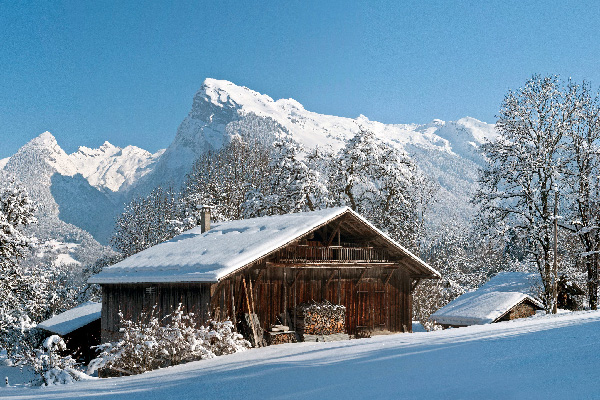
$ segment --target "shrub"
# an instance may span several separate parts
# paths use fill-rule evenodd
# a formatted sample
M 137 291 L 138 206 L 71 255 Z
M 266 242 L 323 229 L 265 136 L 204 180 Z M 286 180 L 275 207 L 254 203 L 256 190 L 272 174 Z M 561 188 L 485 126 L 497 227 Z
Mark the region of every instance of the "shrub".
M 71 356 L 62 356 L 60 353 L 67 349 L 64 341 L 59 335 L 52 335 L 43 341 L 42 348 L 35 350 L 28 362 L 38 376 L 38 379 L 32 382 L 34 385 L 45 386 L 72 383 L 87 377 L 84 373 L 76 369 L 77 363 Z
M 219 321 L 209 320 L 206 325 L 198 328 L 192 313 L 184 313 L 181 304 L 162 320 L 169 323 L 163 323 L 155 316 L 155 307 L 150 314 L 142 314 L 138 321 L 126 320 L 120 312 L 122 338 L 118 341 L 99 345 L 100 355 L 89 363 L 88 371 L 89 375 L 102 367 L 116 372 L 132 375 L 159 368 L 175 365 L 186 362 L 204 359 L 245 350 L 250 347 L 250 343 L 235 331 L 231 321 Z

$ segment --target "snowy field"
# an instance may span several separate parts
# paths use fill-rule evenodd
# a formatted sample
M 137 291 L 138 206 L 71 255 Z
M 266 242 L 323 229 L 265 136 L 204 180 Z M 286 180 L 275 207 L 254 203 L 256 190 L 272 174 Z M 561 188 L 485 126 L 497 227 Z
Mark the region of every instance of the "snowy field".
M 597 379 L 600 354 L 600 312 L 579 312 L 427 333 L 402 334 L 330 343 L 305 343 L 274 346 L 187 364 L 130 377 L 92 380 L 70 385 L 46 388 L 4 387 L 0 383 L 0 399 L 60 399 L 64 398 L 133 399 L 176 399 L 199 398 L 222 399 L 232 398 L 253 399 L 264 398 L 307 399 L 433 398 L 490 399 L 540 399 L 544 398 L 579 399 L 600 398 L 600 384 Z

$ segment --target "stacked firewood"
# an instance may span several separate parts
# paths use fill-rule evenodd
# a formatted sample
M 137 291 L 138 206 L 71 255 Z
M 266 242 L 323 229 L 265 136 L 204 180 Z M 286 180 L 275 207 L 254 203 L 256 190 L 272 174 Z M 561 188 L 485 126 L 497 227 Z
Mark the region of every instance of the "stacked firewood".
M 295 327 L 297 332 L 301 335 L 330 335 L 345 332 L 345 325 L 346 307 L 339 305 L 335 305 L 327 302 L 309 304 L 305 303 L 298 305 L 296 309 L 296 319 Z
M 296 336 L 295 332 L 291 331 L 285 332 L 266 332 L 266 338 L 268 345 L 275 345 L 287 343 L 296 343 Z

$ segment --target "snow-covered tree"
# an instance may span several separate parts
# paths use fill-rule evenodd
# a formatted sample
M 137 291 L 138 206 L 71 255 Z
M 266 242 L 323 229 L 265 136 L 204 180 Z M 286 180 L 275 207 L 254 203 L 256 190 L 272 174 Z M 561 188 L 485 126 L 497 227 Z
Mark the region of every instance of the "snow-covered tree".
M 269 150 L 258 141 L 246 142 L 240 136 L 234 135 L 229 143 L 216 152 L 207 152 L 196 160 L 186 180 L 183 190 L 184 201 L 191 205 L 202 204 L 210 205 L 215 207 L 211 217 L 218 221 L 229 220 L 235 220 L 244 218 L 244 204 L 250 191 L 263 186 L 263 182 L 268 176 L 267 172 L 269 161 Z
M 264 181 L 262 186 L 250 191 L 244 204 L 245 216 L 277 215 L 303 211 L 312 211 L 326 207 L 330 203 L 326 186 L 319 172 L 309 167 L 301 157 L 303 150 L 300 144 L 289 138 L 284 139 L 274 142 L 268 169 L 268 178 Z
M 184 313 L 181 303 L 172 313 L 161 320 L 156 315 L 154 310 L 148 315 L 142 314 L 138 321 L 132 321 L 125 318 L 120 313 L 122 338 L 118 341 L 99 345 L 100 355 L 89 363 L 88 373 L 92 373 L 98 369 L 105 368 L 130 375 L 186 362 L 210 358 L 221 355 L 242 351 L 250 347 L 250 343 L 243 339 L 241 335 L 236 332 L 231 321 L 208 321 L 205 325 L 198 327 L 192 314 Z
M 88 284 L 87 281 L 90 277 L 101 272 L 103 268 L 115 264 L 123 259 L 123 255 L 119 253 L 107 254 L 99 258 L 95 262 L 85 266 L 82 271 L 84 286 L 83 284 L 78 294 L 77 300 L 79 304 L 89 301 L 101 302 L 101 289 L 99 285 L 95 284 Z
M 111 243 L 125 258 L 152 246 L 172 238 L 183 231 L 194 226 L 194 222 L 185 218 L 184 205 L 174 190 L 170 189 L 165 190 L 158 186 L 147 196 L 134 199 L 126 206 L 124 211 L 117 220 Z
M 362 215 L 396 239 L 414 250 L 417 248 L 417 236 L 421 219 L 419 207 L 428 203 L 431 199 L 419 198 L 417 190 L 428 182 L 419 172 L 415 165 L 406 154 L 377 138 L 373 132 L 362 129 L 340 151 L 331 168 L 329 180 L 329 192 L 338 204 L 348 206 Z
M 569 88 L 574 94 L 575 109 L 571 124 L 567 132 L 567 139 L 565 147 L 565 158 L 567 165 L 565 172 L 565 183 L 568 189 L 567 197 L 570 204 L 569 213 L 572 227 L 580 241 L 581 248 L 578 254 L 587 271 L 587 280 L 588 302 L 591 309 L 597 309 L 598 303 L 598 268 L 600 248 L 600 100 L 597 94 L 593 95 L 589 84 L 584 82 L 581 86 L 570 81 Z
M 23 257 L 25 251 L 31 247 L 33 238 L 29 237 L 23 232 L 23 228 L 32 223 L 36 222 L 34 215 L 35 207 L 26 192 L 15 183 L 11 182 L 7 187 L 0 189 L 0 263 L 4 264 L 13 263 L 18 259 Z
M 573 90 L 561 84 L 558 78 L 553 76 L 548 77 L 534 76 L 520 90 L 508 92 L 503 101 L 496 127 L 500 137 L 495 141 L 484 145 L 483 150 L 489 161 L 480 178 L 480 187 L 475 198 L 480 207 L 480 227 L 497 232 L 499 227 L 510 229 L 523 237 L 527 244 L 525 248 L 536 264 L 545 287 L 545 302 L 548 310 L 552 310 L 556 302 L 556 286 L 557 276 L 552 267 L 555 255 L 553 249 L 553 231 L 556 190 L 562 190 L 561 181 L 564 171 L 564 156 L 563 147 L 574 118 L 575 100 Z
M 35 239 L 26 235 L 23 230 L 24 227 L 36 221 L 34 215 L 34 207 L 26 192 L 13 181 L 4 188 L 0 189 L 0 346 L 13 354 L 22 345 L 20 340 L 33 324 L 31 316 L 39 314 L 43 305 L 37 301 L 42 284 L 37 278 L 34 272 L 23 265 L 21 260 L 34 243 Z
M 33 369 L 37 376 L 37 378 L 33 383 L 41 386 L 45 386 L 61 384 L 67 384 L 87 378 L 86 374 L 77 369 L 77 362 L 69 355 L 65 356 L 62 354 L 66 349 L 66 345 L 63 339 L 57 335 L 52 335 L 45 339 L 42 344 L 41 348 L 35 350 L 31 355 L 28 364 Z

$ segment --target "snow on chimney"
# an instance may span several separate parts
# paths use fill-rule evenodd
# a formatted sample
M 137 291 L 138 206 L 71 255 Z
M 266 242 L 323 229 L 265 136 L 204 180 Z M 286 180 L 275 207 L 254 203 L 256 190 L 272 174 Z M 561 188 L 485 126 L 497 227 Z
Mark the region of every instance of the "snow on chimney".
M 201 212 L 200 213 L 200 220 L 201 232 L 203 233 L 209 230 L 210 230 L 211 220 L 211 212 L 212 206 L 205 205 L 201 205 L 200 208 Z

